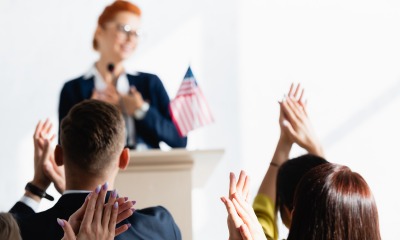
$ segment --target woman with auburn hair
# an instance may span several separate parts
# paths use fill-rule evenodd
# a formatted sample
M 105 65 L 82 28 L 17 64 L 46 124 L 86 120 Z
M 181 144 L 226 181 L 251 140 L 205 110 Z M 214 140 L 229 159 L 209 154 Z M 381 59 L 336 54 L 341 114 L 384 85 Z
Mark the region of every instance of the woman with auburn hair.
M 173 148 L 186 147 L 187 138 L 181 137 L 171 119 L 169 108 L 170 99 L 161 81 L 156 75 L 140 72 L 129 74 L 124 69 L 123 62 L 132 55 L 137 46 L 140 34 L 140 27 L 141 11 L 139 7 L 127 1 L 117 0 L 105 8 L 99 17 L 93 40 L 93 47 L 100 55 L 98 61 L 83 75 L 76 79 L 69 81 L 63 86 L 60 97 L 59 110 L 59 119 L 60 123 L 74 105 L 86 99 L 96 99 L 116 105 L 122 111 L 126 123 L 127 137 L 127 146 L 131 148 L 159 148 L 159 143 L 164 142 Z
M 381 239 L 380 234 L 378 212 L 373 195 L 368 185 L 361 175 L 352 171 L 348 167 L 335 164 L 324 164 L 314 168 L 304 176 L 297 188 L 294 203 L 292 223 L 289 234 L 288 240 L 294 239 L 298 240 L 305 239 L 353 239 L 377 240 Z
M 309 171 L 302 179 L 297 187 L 293 205 L 292 220 L 287 240 L 332 240 L 336 239 L 340 240 L 344 239 L 359 240 L 381 240 L 378 213 L 373 195 L 367 183 L 358 173 L 351 171 L 348 167 L 336 164 L 327 163 L 316 167 Z M 236 184 L 235 176 L 231 174 L 230 181 L 230 187 L 231 199 L 223 197 L 221 198 L 226 207 L 228 214 L 228 226 L 230 235 L 230 239 L 240 239 L 237 235 L 246 240 L 256 240 L 267 239 L 252 207 L 242 195 L 243 189 L 248 189 L 248 183 L 246 174 L 241 174 Z M 246 184 L 238 184 L 244 182 Z

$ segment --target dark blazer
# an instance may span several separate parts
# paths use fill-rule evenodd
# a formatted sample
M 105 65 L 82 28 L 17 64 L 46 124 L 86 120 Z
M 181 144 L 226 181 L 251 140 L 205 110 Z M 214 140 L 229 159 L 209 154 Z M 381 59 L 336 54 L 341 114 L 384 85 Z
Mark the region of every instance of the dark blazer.
M 136 75 L 127 75 L 130 86 L 135 86 L 138 91 L 142 94 L 143 99 L 149 103 L 150 107 L 145 117 L 141 120 L 134 120 L 136 132 L 135 134 L 137 143 L 143 142 L 151 148 L 159 148 L 159 143 L 161 140 L 173 148 L 182 148 L 186 147 L 187 141 L 187 137 L 181 138 L 176 128 L 171 119 L 169 108 L 170 99 L 161 81 L 156 75 L 141 72 Z M 94 88 L 94 77 L 86 79 L 82 76 L 79 78 L 69 81 L 63 86 L 60 97 L 59 110 L 59 126 L 61 126 L 61 121 L 68 113 L 71 108 L 76 104 L 86 99 L 90 99 Z
M 88 193 L 75 193 L 63 195 L 54 206 L 46 211 L 38 213 L 33 213 L 31 209 L 21 202 L 18 202 L 10 211 L 16 218 L 20 228 L 23 240 L 52 239 L 61 239 L 64 234 L 62 229 L 58 224 L 56 219 L 61 218 L 67 220 L 75 211 L 81 207 Z M 165 208 L 159 206 L 134 211 L 132 216 L 127 219 L 119 225 L 130 222 L 131 226 L 128 230 L 115 238 L 121 240 L 141 239 L 156 240 L 181 240 L 181 234 L 179 229 L 171 215 Z

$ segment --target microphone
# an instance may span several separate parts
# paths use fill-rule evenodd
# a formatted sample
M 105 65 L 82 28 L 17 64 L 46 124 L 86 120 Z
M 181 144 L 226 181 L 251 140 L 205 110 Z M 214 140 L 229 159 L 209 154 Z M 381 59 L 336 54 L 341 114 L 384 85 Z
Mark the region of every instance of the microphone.
M 111 73 L 115 72 L 114 71 L 115 66 L 114 65 L 113 63 L 109 63 L 107 67 L 108 71 Z
M 115 87 L 117 84 L 117 77 L 116 77 L 114 72 L 115 68 L 114 64 L 113 63 L 109 63 L 107 66 L 107 70 L 111 73 L 112 77 L 112 81 Z

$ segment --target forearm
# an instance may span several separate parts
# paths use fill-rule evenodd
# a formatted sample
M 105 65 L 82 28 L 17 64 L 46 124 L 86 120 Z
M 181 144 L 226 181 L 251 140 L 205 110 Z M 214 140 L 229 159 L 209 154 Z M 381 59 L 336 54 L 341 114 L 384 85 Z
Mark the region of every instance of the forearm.
M 320 142 L 314 137 L 312 141 L 308 145 L 305 149 L 310 154 L 312 154 L 320 157 L 324 157 L 323 147 L 322 146 Z
M 265 176 L 260 186 L 258 193 L 263 194 L 267 196 L 275 202 L 276 196 L 276 183 L 279 167 L 281 165 L 289 159 L 289 155 L 292 145 L 292 143 L 288 140 L 282 137 L 281 137 L 278 142 L 275 152 L 272 159 Z

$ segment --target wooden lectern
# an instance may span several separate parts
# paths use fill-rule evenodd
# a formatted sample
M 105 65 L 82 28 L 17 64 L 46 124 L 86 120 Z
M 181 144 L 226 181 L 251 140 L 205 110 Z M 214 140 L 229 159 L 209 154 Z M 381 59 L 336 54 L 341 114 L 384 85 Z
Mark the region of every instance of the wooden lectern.
M 130 162 L 128 168 L 124 171 L 120 171 L 116 179 L 115 185 L 120 196 L 127 196 L 131 199 L 137 201 L 135 208 L 143 208 L 153 206 L 161 205 L 167 208 L 173 216 L 181 231 L 183 240 L 192 239 L 192 189 L 203 187 L 224 153 L 224 149 L 208 150 L 199 150 L 174 149 L 167 151 L 158 150 L 138 151 L 130 151 Z

